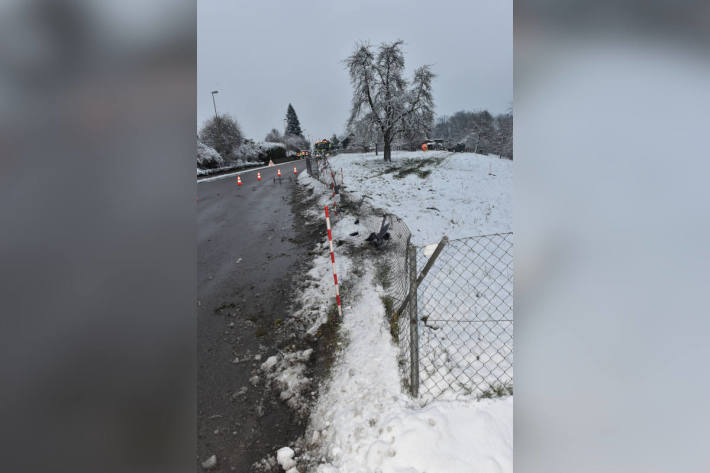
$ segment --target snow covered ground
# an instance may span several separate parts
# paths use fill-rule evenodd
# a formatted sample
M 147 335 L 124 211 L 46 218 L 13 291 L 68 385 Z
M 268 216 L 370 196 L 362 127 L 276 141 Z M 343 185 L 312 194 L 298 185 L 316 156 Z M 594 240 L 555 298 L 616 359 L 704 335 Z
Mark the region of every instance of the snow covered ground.
M 374 206 L 395 214 L 404 219 L 412 232 L 414 245 L 426 245 L 437 242 L 445 233 L 450 239 L 486 234 L 512 232 L 512 161 L 470 153 L 451 153 L 440 151 L 393 152 L 392 163 L 383 163 L 382 154 L 376 156 L 372 153 L 339 155 L 329 160 L 333 169 L 342 171 L 347 192 L 358 197 L 366 196 Z
M 391 337 L 381 297 L 386 293 L 375 276 L 376 270 L 372 261 L 357 262 L 341 256 L 336 247 L 336 266 L 357 281 L 344 305 L 340 332 L 343 342 L 327 386 L 321 387 L 318 403 L 311 414 L 309 428 L 302 445 L 280 452 L 279 463 L 290 473 L 300 470 L 322 473 L 406 473 L 513 472 L 513 397 L 478 400 L 473 396 L 461 400 L 436 400 L 423 407 L 402 390 L 397 347 Z M 413 242 L 419 246 L 437 242 L 444 233 L 451 238 L 511 231 L 512 162 L 468 153 L 421 152 L 407 153 L 394 152 L 392 165 L 382 163 L 382 157 L 373 154 L 343 155 L 331 159 L 332 168 L 342 171 L 347 192 L 357 199 L 365 195 L 374 206 L 393 213 L 404 219 L 413 234 Z M 323 320 L 323 309 L 332 299 L 332 284 L 326 284 L 331 265 L 322 243 L 310 276 L 315 282 L 302 296 L 313 307 L 319 307 L 312 322 L 315 329 Z M 322 205 L 332 202 L 330 189 L 303 173 L 299 178 L 301 185 L 312 187 L 320 199 L 311 216 L 321 218 Z M 347 240 L 358 227 L 353 216 L 334 219 L 333 238 Z M 363 275 L 356 279 L 353 270 L 358 264 Z
M 321 394 L 318 405 L 312 415 L 307 440 L 319 446 L 320 464 L 314 471 L 321 473 L 351 473 L 366 472 L 397 473 L 512 472 L 512 398 L 479 401 L 433 402 L 422 409 L 402 391 L 397 363 L 397 348 L 392 341 L 380 298 L 381 292 L 371 290 L 373 270 L 363 278 L 359 298 L 346 308 L 341 329 L 348 342 L 335 368 L 328 388 Z

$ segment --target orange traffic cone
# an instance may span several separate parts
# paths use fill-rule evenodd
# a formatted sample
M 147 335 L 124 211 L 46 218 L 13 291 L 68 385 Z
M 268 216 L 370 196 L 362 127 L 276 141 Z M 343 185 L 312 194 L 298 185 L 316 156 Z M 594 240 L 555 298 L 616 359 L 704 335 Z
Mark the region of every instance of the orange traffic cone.
M 269 167 L 274 166 L 274 164 L 272 160 L 270 160 L 268 164 Z
M 238 174 L 237 179 L 237 185 L 241 186 L 242 184 L 242 182 L 240 177 Z
M 259 170 L 257 173 L 257 180 L 260 181 L 262 179 Z
M 298 174 L 297 173 L 297 169 L 294 165 L 294 175 Z
M 279 167 L 277 174 L 278 177 L 281 177 L 281 172 Z

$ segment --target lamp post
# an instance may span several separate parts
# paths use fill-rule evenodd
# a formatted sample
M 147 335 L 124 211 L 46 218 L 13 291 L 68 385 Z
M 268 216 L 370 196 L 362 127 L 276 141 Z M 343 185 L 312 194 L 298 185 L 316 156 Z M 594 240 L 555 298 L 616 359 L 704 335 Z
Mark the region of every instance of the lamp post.
M 221 127 L 221 123 L 218 117 L 217 112 L 216 106 L 215 95 L 219 93 L 219 91 L 214 89 L 211 93 L 212 97 L 215 115 L 215 121 L 217 125 L 219 134 L 219 140 L 221 145 L 225 144 L 224 143 Z
M 219 91 L 217 90 L 215 90 L 211 92 L 213 101 L 214 110 L 215 114 L 215 118 L 217 118 L 217 111 L 216 106 L 215 95 L 219 93 Z

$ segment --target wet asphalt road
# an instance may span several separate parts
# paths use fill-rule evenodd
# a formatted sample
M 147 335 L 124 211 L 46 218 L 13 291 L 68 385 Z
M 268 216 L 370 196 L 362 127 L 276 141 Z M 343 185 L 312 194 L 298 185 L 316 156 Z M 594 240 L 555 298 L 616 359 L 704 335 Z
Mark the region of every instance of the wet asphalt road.
M 295 182 L 292 176 L 294 165 L 300 172 L 305 172 L 305 161 L 300 161 L 260 170 L 262 181 L 257 182 L 257 171 L 241 172 L 243 186 L 236 186 L 236 175 L 197 184 L 197 260 L 198 410 L 197 469 L 201 471 L 200 463 L 213 454 L 217 456 L 217 466 L 210 471 L 248 472 L 252 464 L 293 439 L 295 419 L 287 407 L 270 396 L 263 380 L 255 385 L 249 381 L 262 361 L 274 351 L 272 329 L 287 311 L 289 282 L 299 260 L 307 257 L 306 245 L 296 243 L 296 223 L 291 204 Z M 272 181 L 280 167 L 283 176 L 280 181 Z

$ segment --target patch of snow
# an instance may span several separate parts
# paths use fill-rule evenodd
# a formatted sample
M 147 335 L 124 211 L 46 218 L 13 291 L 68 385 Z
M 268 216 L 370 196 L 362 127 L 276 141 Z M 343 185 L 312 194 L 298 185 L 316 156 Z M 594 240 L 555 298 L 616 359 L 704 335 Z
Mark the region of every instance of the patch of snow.
M 261 369 L 267 371 L 273 367 L 274 366 L 275 366 L 278 361 L 278 357 L 276 356 L 271 356 L 261 365 Z
M 340 240 L 351 243 L 360 244 L 367 235 L 365 235 L 366 227 L 363 225 L 354 223 L 359 220 L 356 216 L 348 215 L 341 215 L 337 217 L 337 225 L 334 226 L 332 230 L 332 236 L 334 240 Z
M 428 257 L 432 256 L 437 246 L 437 244 L 426 245 L 422 250 L 423 250 L 423 254 L 428 258 Z
M 203 461 L 201 465 L 203 469 L 210 469 L 215 467 L 217 463 L 217 459 L 216 455 L 212 455 L 204 461 Z
M 328 311 L 335 300 L 335 292 L 329 248 L 324 226 L 324 233 L 325 241 L 317 245 L 314 249 L 315 255 L 313 261 L 313 266 L 307 273 L 304 279 L 311 282 L 302 291 L 298 297 L 301 309 L 292 316 L 299 318 L 307 327 L 306 334 L 310 336 L 316 334 L 322 325 L 327 321 Z M 340 252 L 335 247 L 335 264 L 339 280 L 344 280 L 349 275 L 352 265 L 351 259 Z
M 305 403 L 305 396 L 309 393 L 310 379 L 305 375 L 306 365 L 312 354 L 314 349 L 309 349 L 271 356 L 261 365 L 261 369 L 266 373 L 268 379 L 275 383 L 276 388 L 279 390 L 281 400 L 286 402 L 292 408 L 298 410 L 303 408 Z
M 318 198 L 316 209 L 308 209 L 307 214 L 308 218 L 324 219 L 324 208 L 327 204 L 331 210 L 334 202 L 338 203 L 339 199 L 338 195 L 333 197 L 331 188 L 319 181 L 310 177 L 307 172 L 303 172 L 298 175 L 297 181 L 305 189 L 314 191 L 314 195 Z
M 290 470 L 296 466 L 295 460 L 293 459 L 295 454 L 294 450 L 289 447 L 282 447 L 277 452 L 277 460 L 281 467 L 286 471 Z

